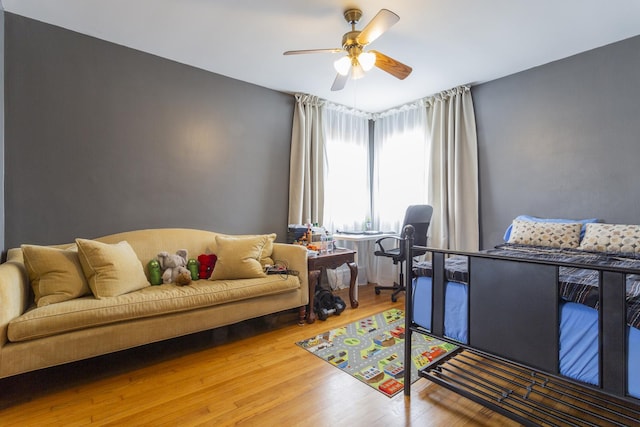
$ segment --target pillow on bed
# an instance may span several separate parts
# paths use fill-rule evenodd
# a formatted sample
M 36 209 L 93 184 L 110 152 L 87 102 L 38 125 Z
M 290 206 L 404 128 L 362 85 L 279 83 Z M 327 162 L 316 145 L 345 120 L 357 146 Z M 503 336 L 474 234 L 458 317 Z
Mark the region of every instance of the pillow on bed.
M 512 226 L 510 237 L 507 243 L 558 248 L 577 248 L 580 242 L 580 233 L 582 224 L 578 222 L 570 223 L 538 222 L 532 221 L 514 220 Z
M 554 219 L 548 218 L 541 218 L 533 216 L 527 215 L 520 215 L 514 219 L 520 220 L 536 222 L 551 223 L 581 223 L 582 225 L 580 236 L 581 240 L 584 237 L 586 224 L 591 223 L 595 223 L 599 220 L 597 218 L 581 219 L 566 219 L 558 218 Z M 506 230 L 504 236 L 504 241 L 507 242 L 509 241 L 512 229 L 512 223 Z
M 630 253 L 640 253 L 640 225 L 633 225 L 611 224 L 597 223 L 599 224 L 587 224 L 586 233 L 578 249 L 584 250 L 603 252 Z

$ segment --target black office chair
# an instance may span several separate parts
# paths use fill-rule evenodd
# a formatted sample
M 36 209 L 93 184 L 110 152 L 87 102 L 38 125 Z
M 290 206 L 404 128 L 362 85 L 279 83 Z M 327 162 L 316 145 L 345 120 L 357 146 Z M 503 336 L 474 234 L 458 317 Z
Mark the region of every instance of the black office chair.
M 400 264 L 399 282 L 394 282 L 393 286 L 375 286 L 375 291 L 376 295 L 380 294 L 381 290 L 393 290 L 391 297 L 392 302 L 397 302 L 397 295 L 401 292 L 405 290 L 404 279 L 404 271 L 403 264 L 406 259 L 403 243 L 397 248 L 386 249 L 383 245 L 383 241 L 390 239 L 400 241 L 402 238 L 395 236 L 387 236 L 379 239 L 375 242 L 379 249 L 374 252 L 375 256 L 391 257 L 393 264 Z M 433 211 L 432 205 L 410 205 L 406 211 L 402 229 L 407 225 L 411 225 L 415 228 L 414 239 L 414 245 L 423 247 L 427 245 L 427 233 L 430 223 Z M 420 256 L 425 254 L 427 250 L 413 249 L 413 256 Z

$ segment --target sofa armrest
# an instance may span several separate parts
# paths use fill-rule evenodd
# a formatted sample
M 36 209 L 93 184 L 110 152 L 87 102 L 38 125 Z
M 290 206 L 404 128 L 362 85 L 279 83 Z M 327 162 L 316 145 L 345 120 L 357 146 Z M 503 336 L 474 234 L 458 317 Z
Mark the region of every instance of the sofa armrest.
M 307 305 L 309 301 L 309 294 L 307 258 L 307 250 L 304 246 L 290 244 L 278 243 L 274 243 L 272 257 L 275 263 L 281 262 L 286 265 L 290 270 L 294 270 L 298 272 L 301 285 L 301 295 L 302 293 L 301 305 Z
M 20 249 L 12 249 L 8 251 L 7 262 L 0 265 L 0 347 L 4 345 L 7 341 L 7 329 L 10 321 L 24 313 L 28 305 L 30 296 L 30 292 L 28 276 L 22 258 L 22 254 Z

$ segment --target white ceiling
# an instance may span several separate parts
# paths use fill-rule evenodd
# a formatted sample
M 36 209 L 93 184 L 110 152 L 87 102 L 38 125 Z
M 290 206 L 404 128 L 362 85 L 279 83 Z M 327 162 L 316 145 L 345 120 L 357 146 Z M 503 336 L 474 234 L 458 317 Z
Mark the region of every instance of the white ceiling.
M 38 20 L 268 88 L 289 93 L 304 92 L 365 111 L 378 112 L 463 84 L 481 83 L 640 34 L 640 0 L 411 0 L 402 1 L 362 0 L 56 0 L 1 0 L 6 11 Z M 356 6 L 364 11 L 357 29 L 361 29 L 382 8 L 387 8 L 400 15 L 400 21 L 369 46 L 413 67 L 413 73 L 403 82 L 378 69 L 373 69 L 363 79 L 348 82 L 346 88 L 338 93 L 329 91 L 335 76 L 332 63 L 341 54 L 325 54 L 282 56 L 284 50 L 340 47 L 342 35 L 351 29 L 343 17 L 343 10 Z

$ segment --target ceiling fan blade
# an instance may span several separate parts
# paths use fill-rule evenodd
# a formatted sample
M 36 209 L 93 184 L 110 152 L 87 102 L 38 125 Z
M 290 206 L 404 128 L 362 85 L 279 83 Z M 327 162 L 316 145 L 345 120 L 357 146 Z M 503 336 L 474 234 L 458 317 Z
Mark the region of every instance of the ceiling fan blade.
M 345 75 L 338 73 L 337 74 L 331 88 L 331 91 L 337 91 L 342 90 L 345 86 L 349 78 L 350 72 Z
M 333 48 L 329 49 L 315 49 L 299 50 L 295 50 L 286 51 L 282 54 L 284 55 L 308 54 L 315 53 L 338 53 L 343 51 L 343 49 L 341 48 Z
M 400 20 L 399 16 L 392 12 L 386 9 L 381 9 L 376 15 L 363 29 L 356 39 L 358 43 L 364 46 L 370 43 L 376 39 L 392 26 Z
M 398 61 L 379 52 L 374 50 L 368 51 L 375 54 L 376 58 L 375 66 L 387 72 L 397 78 L 402 80 L 406 78 L 412 72 L 412 68 Z

